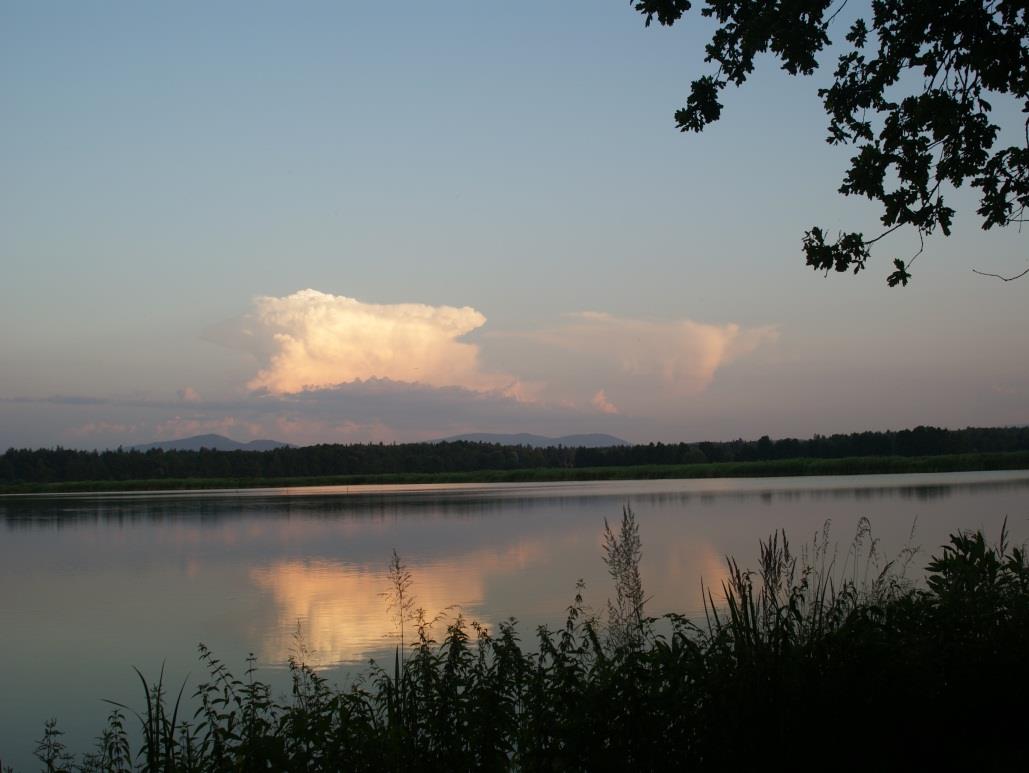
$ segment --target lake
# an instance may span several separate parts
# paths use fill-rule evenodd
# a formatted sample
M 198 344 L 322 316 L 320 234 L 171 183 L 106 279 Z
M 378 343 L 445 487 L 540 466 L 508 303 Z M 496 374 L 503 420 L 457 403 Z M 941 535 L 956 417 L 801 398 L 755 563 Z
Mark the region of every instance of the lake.
M 558 626 L 581 578 L 587 603 L 600 612 L 612 590 L 601 550 L 605 518 L 615 526 L 626 503 L 637 513 L 643 545 L 642 576 L 650 613 L 702 613 L 701 580 L 717 590 L 725 574 L 725 555 L 734 555 L 742 566 L 755 566 L 759 540 L 783 528 L 798 552 L 831 522 L 830 539 L 839 544 L 838 572 L 855 572 L 848 551 L 860 518 L 868 518 L 882 554 L 889 559 L 910 543 L 923 547 L 909 572 L 915 576 L 953 530 L 982 528 L 994 542 L 1005 519 L 1016 543 L 1029 539 L 1029 471 L 758 479 L 669 480 L 569 483 L 354 487 L 18 497 L 0 498 L 0 759 L 18 770 L 37 770 L 32 754 L 46 718 L 56 716 L 71 749 L 83 751 L 102 726 L 109 708 L 103 697 L 140 707 L 143 695 L 132 665 L 156 679 L 163 662 L 175 689 L 189 673 L 188 694 L 202 670 L 195 649 L 202 641 L 241 676 L 248 652 L 256 655 L 261 677 L 287 692 L 286 660 L 295 649 L 298 626 L 309 657 L 331 679 L 345 685 L 369 658 L 391 659 L 397 635 L 382 594 L 388 590 L 387 564 L 395 548 L 412 573 L 417 604 L 431 615 L 460 613 L 491 627 L 513 615 L 528 642 L 539 624 Z

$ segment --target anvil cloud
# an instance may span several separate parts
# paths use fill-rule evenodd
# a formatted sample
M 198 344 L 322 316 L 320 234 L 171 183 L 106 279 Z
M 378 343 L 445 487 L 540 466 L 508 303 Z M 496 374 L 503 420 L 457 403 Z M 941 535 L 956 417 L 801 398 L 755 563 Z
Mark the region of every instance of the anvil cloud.
M 486 316 L 476 308 L 418 303 L 380 304 L 308 289 L 281 297 L 262 296 L 254 299 L 252 309 L 219 336 L 222 342 L 252 352 L 259 368 L 246 386 L 253 392 L 284 396 L 372 381 L 389 381 L 438 388 L 452 387 L 532 403 L 560 406 L 607 416 L 627 412 L 643 415 L 661 410 L 667 403 L 702 392 L 711 384 L 718 369 L 777 338 L 773 327 L 745 328 L 737 324 L 706 324 L 687 319 L 663 321 L 623 318 L 600 312 L 569 313 L 552 326 L 528 331 L 485 331 L 475 343 L 463 338 L 486 325 Z

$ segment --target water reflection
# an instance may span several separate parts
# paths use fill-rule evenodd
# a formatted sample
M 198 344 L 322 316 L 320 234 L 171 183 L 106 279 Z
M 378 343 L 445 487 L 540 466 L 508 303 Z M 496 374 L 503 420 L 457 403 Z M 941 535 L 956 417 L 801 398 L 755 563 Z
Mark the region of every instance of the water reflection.
M 270 594 L 275 606 L 275 622 L 263 632 L 260 659 L 268 664 L 281 664 L 298 651 L 297 634 L 301 633 L 308 665 L 321 667 L 375 656 L 398 642 L 398 623 L 394 614 L 387 614 L 386 597 L 390 587 L 384 563 L 356 565 L 324 560 L 304 561 L 280 561 L 250 570 L 250 578 L 256 587 Z M 447 561 L 409 566 L 415 580 L 411 590 L 416 607 L 424 612 L 425 620 L 452 619 L 458 612 L 489 627 L 495 623 L 483 605 L 488 585 L 498 576 L 519 573 L 549 557 L 547 549 L 538 541 L 523 540 L 502 550 L 487 549 L 453 556 Z
M 544 507 L 576 508 L 599 498 L 645 501 L 657 505 L 707 505 L 726 499 L 742 502 L 757 500 L 769 505 L 780 502 L 857 500 L 869 501 L 898 499 L 932 501 L 962 494 L 1029 490 L 1029 471 L 986 472 L 784 478 L 569 482 L 547 483 L 339 486 L 286 489 L 259 489 L 8 496 L 0 497 L 0 515 L 8 527 L 64 527 L 70 522 L 102 521 L 116 524 L 190 517 L 200 519 L 248 518 L 264 514 L 276 516 L 386 518 L 402 513 L 427 512 L 448 517 L 480 517 L 495 513 Z
M 417 601 L 431 615 L 458 604 L 466 616 L 491 626 L 513 615 L 530 649 L 536 625 L 560 626 L 580 578 L 586 581 L 586 605 L 601 612 L 611 591 L 601 548 L 604 518 L 615 521 L 627 501 L 637 511 L 643 544 L 642 576 L 650 613 L 679 612 L 695 617 L 702 613 L 701 580 L 717 594 L 725 575 L 725 555 L 734 555 L 744 567 L 756 564 L 758 539 L 785 528 L 796 546 L 810 540 L 830 518 L 833 538 L 846 548 L 861 517 L 868 517 L 887 557 L 897 555 L 917 518 L 922 564 L 955 529 L 983 528 L 994 539 L 1006 517 L 1016 543 L 1029 536 L 1029 470 L 1020 472 L 787 479 L 757 479 L 385 488 L 377 494 L 347 489 L 0 498 L 0 662 L 5 664 L 0 712 L 0 753 L 39 735 L 43 722 L 57 710 L 72 746 L 88 745 L 107 711 L 100 697 L 136 703 L 134 664 L 155 675 L 164 660 L 176 679 L 196 670 L 195 647 L 201 640 L 238 670 L 249 651 L 289 690 L 281 667 L 289 657 L 298 620 L 315 664 L 331 678 L 343 678 L 345 662 L 393 656 L 394 628 L 381 595 L 388 587 L 385 568 L 394 547 L 411 567 Z M 20 748 L 19 768 L 31 766 L 31 742 Z

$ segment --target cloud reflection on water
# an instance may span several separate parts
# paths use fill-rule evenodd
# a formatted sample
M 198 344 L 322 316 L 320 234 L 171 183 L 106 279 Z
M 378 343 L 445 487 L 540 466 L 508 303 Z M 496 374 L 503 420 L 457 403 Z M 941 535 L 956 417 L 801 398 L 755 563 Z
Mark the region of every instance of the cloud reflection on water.
M 329 560 L 292 560 L 277 562 L 250 570 L 250 580 L 260 589 L 270 594 L 275 606 L 275 624 L 264 630 L 260 660 L 267 663 L 282 663 L 297 652 L 297 631 L 299 626 L 307 652 L 305 663 L 317 667 L 364 659 L 393 646 L 399 641 L 395 616 L 388 612 L 386 594 L 390 587 L 385 565 L 355 564 Z M 440 561 L 409 565 L 414 581 L 412 589 L 415 607 L 423 609 L 427 619 L 451 619 L 459 612 L 489 627 L 496 623 L 482 609 L 490 582 L 497 575 L 514 575 L 525 571 L 534 563 L 547 562 L 549 550 L 541 541 L 524 540 L 500 549 L 482 549 Z

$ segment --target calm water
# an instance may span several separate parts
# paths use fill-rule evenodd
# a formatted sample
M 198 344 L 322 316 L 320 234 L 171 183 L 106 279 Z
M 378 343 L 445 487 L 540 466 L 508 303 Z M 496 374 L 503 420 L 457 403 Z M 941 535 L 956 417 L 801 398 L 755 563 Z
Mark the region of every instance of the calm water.
M 701 578 L 718 588 L 726 553 L 753 566 L 759 539 L 785 528 L 795 544 L 809 541 L 829 518 L 843 556 L 860 518 L 867 516 L 889 557 L 906 545 L 914 524 L 923 564 L 953 530 L 982 527 L 994 539 L 1005 516 L 1016 541 L 1029 539 L 1029 472 L 806 478 L 339 488 L 0 499 L 0 759 L 22 771 L 37 769 L 31 754 L 46 718 L 56 715 L 71 747 L 81 751 L 99 730 L 108 710 L 102 697 L 138 705 L 142 696 L 131 665 L 155 677 L 163 660 L 173 682 L 199 672 L 195 645 L 202 641 L 240 673 L 248 651 L 256 655 L 264 677 L 286 691 L 285 665 L 299 624 L 314 662 L 342 684 L 352 677 L 357 663 L 393 652 L 394 631 L 381 594 L 387 589 L 386 564 L 395 547 L 410 568 L 418 604 L 432 614 L 450 607 L 488 625 L 515 615 L 527 640 L 537 624 L 559 625 L 580 577 L 587 582 L 586 601 L 599 611 L 611 591 L 600 549 L 605 517 L 614 523 L 629 502 L 638 514 L 644 548 L 643 578 L 651 613 L 699 611 Z

